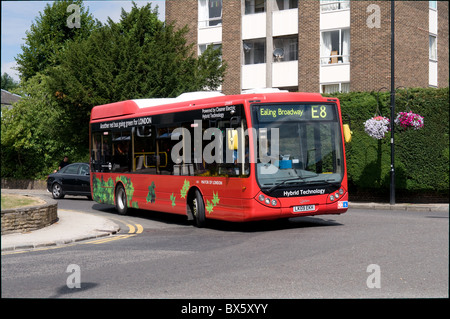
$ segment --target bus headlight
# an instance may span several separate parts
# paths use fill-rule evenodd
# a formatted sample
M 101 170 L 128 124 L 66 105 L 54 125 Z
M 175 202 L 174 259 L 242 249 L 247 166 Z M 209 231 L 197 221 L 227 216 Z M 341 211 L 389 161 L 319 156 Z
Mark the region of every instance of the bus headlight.
M 339 189 L 339 190 L 332 194 L 330 194 L 329 199 L 330 201 L 334 201 L 340 198 L 344 193 L 344 189 L 342 188 Z
M 263 203 L 269 206 L 274 206 L 272 207 L 278 206 L 278 200 L 273 198 L 267 197 L 265 195 L 261 194 L 258 196 L 258 200 Z

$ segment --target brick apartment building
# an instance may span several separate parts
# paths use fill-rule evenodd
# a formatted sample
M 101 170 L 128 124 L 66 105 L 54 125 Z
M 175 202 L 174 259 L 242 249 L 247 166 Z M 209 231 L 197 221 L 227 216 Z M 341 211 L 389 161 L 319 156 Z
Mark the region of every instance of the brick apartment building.
M 296 91 L 330 93 L 338 91 L 367 91 L 390 87 L 391 21 L 391 1 L 355 1 L 333 0 L 329 1 L 305 0 L 166 0 L 166 21 L 175 23 L 176 27 L 189 26 L 189 40 L 195 43 L 199 55 L 209 45 L 222 45 L 222 58 L 229 66 L 221 89 L 226 94 L 235 94 L 247 89 L 266 87 L 274 87 Z M 396 1 L 395 6 L 395 86 L 414 87 L 449 87 L 449 64 L 448 1 Z

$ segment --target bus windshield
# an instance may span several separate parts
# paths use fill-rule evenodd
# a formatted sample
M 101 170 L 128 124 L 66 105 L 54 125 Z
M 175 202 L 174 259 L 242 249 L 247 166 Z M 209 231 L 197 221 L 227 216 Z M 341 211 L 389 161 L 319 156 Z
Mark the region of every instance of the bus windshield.
M 319 185 L 340 184 L 344 175 L 344 167 L 342 138 L 338 113 L 336 104 L 319 104 L 288 103 L 284 104 L 252 104 L 252 110 L 253 126 L 257 135 L 255 159 L 256 165 L 256 177 L 259 185 L 264 192 L 269 193 L 276 188 L 280 188 L 301 185 Z

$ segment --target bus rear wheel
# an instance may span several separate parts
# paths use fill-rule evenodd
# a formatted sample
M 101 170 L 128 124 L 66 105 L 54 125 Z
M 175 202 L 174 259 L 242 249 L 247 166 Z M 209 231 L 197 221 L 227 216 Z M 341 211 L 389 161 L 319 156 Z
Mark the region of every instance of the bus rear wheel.
M 127 196 L 125 190 L 123 186 L 119 185 L 116 189 L 115 196 L 115 203 L 116 209 L 120 215 L 126 215 L 128 210 L 127 203 Z
M 204 202 L 202 197 L 199 191 L 195 189 L 195 193 L 193 197 L 191 205 L 195 223 L 196 226 L 200 228 L 206 226 L 205 207 Z

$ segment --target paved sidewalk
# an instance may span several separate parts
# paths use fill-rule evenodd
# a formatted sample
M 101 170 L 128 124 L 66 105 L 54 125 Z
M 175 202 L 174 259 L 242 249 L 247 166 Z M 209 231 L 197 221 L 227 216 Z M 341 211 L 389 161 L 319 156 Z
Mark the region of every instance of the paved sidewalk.
M 359 202 L 353 202 L 349 201 L 349 208 L 358 209 L 386 210 L 395 210 L 418 211 L 443 212 L 449 212 L 449 204 L 420 204 L 400 203 L 392 205 L 388 203 L 381 203 L 369 202 L 365 203 Z
M 14 250 L 29 249 L 73 243 L 78 241 L 106 236 L 117 233 L 120 229 L 118 225 L 109 219 L 82 212 L 58 209 L 58 216 L 59 220 L 55 223 L 44 228 L 26 233 L 17 233 L 1 235 L 1 252 Z

